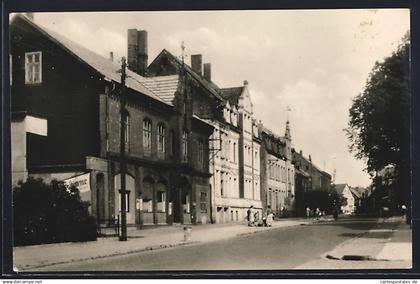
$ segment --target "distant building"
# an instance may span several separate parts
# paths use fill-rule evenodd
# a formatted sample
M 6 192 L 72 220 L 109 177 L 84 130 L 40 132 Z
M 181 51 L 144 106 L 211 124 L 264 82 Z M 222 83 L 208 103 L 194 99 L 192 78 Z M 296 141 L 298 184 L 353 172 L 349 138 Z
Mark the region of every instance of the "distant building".
M 356 206 L 355 205 L 355 198 L 350 188 L 347 184 L 335 184 L 335 189 L 336 191 L 340 196 L 342 200 L 341 207 L 341 211 L 345 214 L 351 214 L 355 213 Z
M 292 162 L 291 139 L 289 124 L 287 121 L 285 135 L 282 137 L 276 135 L 268 129 L 260 125 L 260 130 L 263 143 L 261 151 L 261 182 L 263 190 L 263 203 L 265 208 L 280 216 L 284 213 L 284 210 L 291 211 L 295 211 L 295 169 Z
M 331 175 L 317 167 L 312 161 L 311 155 L 309 155 L 307 159 L 304 155 L 302 151 L 296 152 L 295 149 L 292 149 L 293 162 L 295 169 L 295 184 L 296 206 L 296 212 L 298 215 L 303 216 L 307 213 L 305 211 L 307 205 L 305 202 L 305 194 L 310 191 L 320 191 L 331 192 Z

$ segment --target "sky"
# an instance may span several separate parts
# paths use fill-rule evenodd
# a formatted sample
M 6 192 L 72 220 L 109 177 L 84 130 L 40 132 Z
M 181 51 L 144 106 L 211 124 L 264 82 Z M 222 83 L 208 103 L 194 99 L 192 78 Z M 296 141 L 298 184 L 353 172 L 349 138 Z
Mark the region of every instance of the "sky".
M 265 126 L 280 135 L 284 135 L 286 120 L 290 121 L 293 146 L 307 157 L 311 155 L 313 163 L 331 174 L 335 171 L 335 183 L 348 183 L 352 186 L 369 186 L 370 176 L 364 171 L 365 161 L 356 160 L 348 150 L 349 143 L 343 129 L 347 127 L 352 99 L 362 92 L 370 72 L 376 61 L 381 62 L 395 50 L 410 26 L 408 9 L 353 9 L 349 10 L 294 10 L 238 11 L 115 12 L 93 13 L 34 13 L 35 22 L 59 33 L 106 57 L 113 51 L 117 60 L 127 54 L 127 29 L 134 28 L 148 30 L 149 64 L 165 48 L 177 57 L 181 55 L 181 42 L 185 42 L 185 55 L 203 54 L 203 63 L 210 62 L 212 66 L 212 80 L 220 87 L 242 86 L 244 79 L 248 81 L 256 119 L 262 120 Z M 288 106 L 292 111 L 286 112 Z M 186 62 L 191 62 L 188 56 Z

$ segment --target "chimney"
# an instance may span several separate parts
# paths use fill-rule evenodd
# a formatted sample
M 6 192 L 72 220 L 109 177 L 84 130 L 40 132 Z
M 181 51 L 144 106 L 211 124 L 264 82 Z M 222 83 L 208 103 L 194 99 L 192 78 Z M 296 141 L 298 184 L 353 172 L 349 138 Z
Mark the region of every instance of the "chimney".
M 138 32 L 138 73 L 143 76 L 145 76 L 146 71 L 148 63 L 148 36 L 147 31 L 143 30 L 139 31 Z
M 210 82 L 211 80 L 211 63 L 205 63 L 203 66 L 203 75 L 206 80 Z
M 311 155 L 309 155 L 308 158 L 310 162 L 312 162 Z
M 196 73 L 201 76 L 202 76 L 202 56 L 201 54 L 197 54 L 195 55 L 191 55 L 191 67 L 195 73 Z
M 112 51 L 110 51 L 109 54 L 109 59 L 112 63 L 114 59 L 114 55 Z
M 127 35 L 127 43 L 128 51 L 127 49 L 128 65 L 129 69 L 143 76 L 144 76 L 147 68 L 148 60 L 147 31 L 134 29 L 129 29 Z
M 243 83 L 244 86 L 247 86 L 248 85 L 248 81 L 246 80 L 244 80 Z
M 304 155 L 303 154 L 302 150 L 299 151 L 300 156 Z

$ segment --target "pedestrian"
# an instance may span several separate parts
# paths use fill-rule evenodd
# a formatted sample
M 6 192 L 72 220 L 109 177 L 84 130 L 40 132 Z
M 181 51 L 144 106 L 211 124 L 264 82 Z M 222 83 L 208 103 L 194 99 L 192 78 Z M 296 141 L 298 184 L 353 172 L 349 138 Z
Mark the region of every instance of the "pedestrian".
M 266 225 L 269 227 L 271 227 L 273 222 L 273 213 L 270 211 L 267 216 L 266 219 Z
M 315 214 L 316 216 L 316 218 L 318 221 L 321 214 L 321 212 L 319 208 L 316 208 Z
M 248 226 L 253 226 L 254 221 L 254 217 L 253 206 L 251 205 L 247 211 L 247 216 Z
M 306 215 L 307 219 L 309 219 L 311 214 L 311 209 L 308 207 L 306 207 Z
M 260 222 L 259 217 L 259 211 L 256 211 L 254 214 L 254 222 L 257 227 L 259 224 L 259 220 Z
M 402 218 L 404 219 L 406 214 L 407 208 L 405 204 L 404 203 L 401 207 Z

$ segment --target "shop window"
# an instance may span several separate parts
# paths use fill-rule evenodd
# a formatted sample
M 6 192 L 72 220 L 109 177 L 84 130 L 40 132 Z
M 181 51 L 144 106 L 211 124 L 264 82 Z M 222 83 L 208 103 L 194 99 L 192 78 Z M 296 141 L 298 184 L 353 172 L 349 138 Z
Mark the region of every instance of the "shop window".
M 25 53 L 25 84 L 37 84 L 42 82 L 42 52 L 38 51 L 40 52 L 33 52 Z
M 142 194 L 143 206 L 142 210 L 146 212 L 153 212 L 153 184 L 151 181 L 147 180 L 145 181 L 143 181 L 143 187 Z
M 184 213 L 190 213 L 190 198 L 189 194 L 185 194 L 184 200 L 183 201 L 183 205 Z
M 157 211 L 160 212 L 165 212 L 166 210 L 166 192 L 164 191 L 158 191 L 157 194 Z

